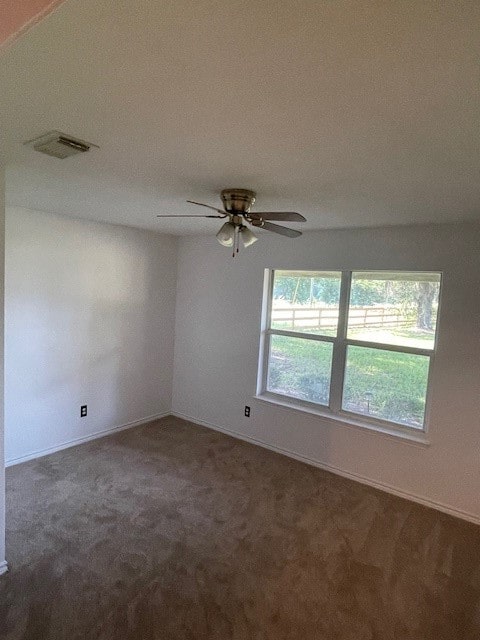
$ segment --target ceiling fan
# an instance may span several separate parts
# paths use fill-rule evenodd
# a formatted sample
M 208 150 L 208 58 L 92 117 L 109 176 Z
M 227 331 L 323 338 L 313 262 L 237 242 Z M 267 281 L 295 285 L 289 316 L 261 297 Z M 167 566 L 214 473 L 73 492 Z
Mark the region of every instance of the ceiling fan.
M 158 215 L 159 218 L 168 217 L 199 217 L 228 219 L 216 235 L 218 242 L 224 246 L 233 248 L 233 256 L 239 249 L 239 238 L 241 237 L 244 246 L 248 247 L 258 240 L 257 236 L 250 229 L 247 224 L 293 238 L 302 235 L 299 231 L 275 224 L 269 221 L 289 221 L 302 222 L 306 221 L 305 217 L 295 212 L 250 212 L 257 196 L 255 192 L 247 189 L 223 189 L 221 193 L 224 210 L 205 204 L 189 200 L 187 202 L 213 210 L 217 215 L 209 214 L 201 215 Z

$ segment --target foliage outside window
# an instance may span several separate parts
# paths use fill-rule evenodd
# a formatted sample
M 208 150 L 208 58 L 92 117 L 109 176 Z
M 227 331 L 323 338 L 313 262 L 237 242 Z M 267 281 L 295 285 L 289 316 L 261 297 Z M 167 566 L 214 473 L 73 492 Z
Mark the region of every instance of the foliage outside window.
M 370 422 L 391 423 L 419 430 L 424 429 L 430 368 L 434 354 L 441 274 L 417 272 L 309 272 L 272 270 L 268 299 L 268 320 L 265 333 L 262 392 L 269 395 L 292 399 L 296 403 L 314 405 L 330 413 L 361 416 Z

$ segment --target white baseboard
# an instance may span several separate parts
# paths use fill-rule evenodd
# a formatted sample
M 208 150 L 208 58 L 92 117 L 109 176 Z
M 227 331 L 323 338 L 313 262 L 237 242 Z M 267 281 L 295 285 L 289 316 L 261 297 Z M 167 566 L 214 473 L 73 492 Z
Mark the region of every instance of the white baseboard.
M 5 466 L 8 467 L 18 464 L 40 457 L 74 446 L 85 443 L 89 441 L 104 437 L 114 433 L 135 427 L 171 415 L 170 411 L 149 416 L 127 423 L 90 434 L 86 436 L 72 439 L 59 444 L 52 447 L 35 451 L 20 457 L 9 459 L 5 461 Z
M 476 515 L 456 508 L 452 506 L 431 500 L 423 496 L 404 491 L 386 483 L 376 481 L 372 479 L 362 475 L 350 472 L 330 464 L 322 462 L 277 446 L 270 444 L 258 439 L 250 437 L 240 433 L 172 410 L 171 415 L 191 422 L 226 434 L 233 437 L 262 447 L 335 474 L 361 483 L 422 505 L 470 522 L 480 525 L 480 517 Z
M 4 574 L 8 571 L 8 565 L 6 561 L 2 561 L 1 563 L 0 561 L 0 576 Z

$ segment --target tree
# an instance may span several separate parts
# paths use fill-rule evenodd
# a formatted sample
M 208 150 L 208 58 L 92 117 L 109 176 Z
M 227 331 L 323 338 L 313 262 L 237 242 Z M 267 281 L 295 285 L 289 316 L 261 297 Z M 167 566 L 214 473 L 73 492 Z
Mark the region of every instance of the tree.
M 437 288 L 435 283 L 421 281 L 417 283 L 417 328 L 425 330 L 432 330 L 432 326 L 433 304 Z
M 274 299 L 283 299 L 294 305 L 303 305 L 311 303 L 338 304 L 340 292 L 340 278 L 334 278 L 307 276 L 288 276 L 278 275 L 275 277 L 274 292 Z

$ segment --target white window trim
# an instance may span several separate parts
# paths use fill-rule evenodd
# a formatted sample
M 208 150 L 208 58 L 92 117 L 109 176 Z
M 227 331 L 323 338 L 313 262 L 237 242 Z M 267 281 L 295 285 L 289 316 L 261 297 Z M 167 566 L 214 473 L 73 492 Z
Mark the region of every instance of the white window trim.
M 274 273 L 276 269 L 265 269 L 262 317 L 256 399 L 285 408 L 315 415 L 326 420 L 352 427 L 364 429 L 402 438 L 420 444 L 429 445 L 427 435 L 430 415 L 431 381 L 437 344 L 443 274 L 439 271 L 431 271 L 440 275 L 439 307 L 433 349 L 425 349 L 408 346 L 402 346 L 351 339 L 347 338 L 348 318 L 350 291 L 353 273 L 366 270 L 351 270 L 341 271 L 341 283 L 339 305 L 339 315 L 337 336 L 325 336 L 270 328 L 273 297 Z M 423 428 L 418 428 L 347 411 L 342 408 L 343 385 L 347 347 L 350 345 L 426 356 L 430 358 Z M 271 335 L 282 335 L 316 341 L 333 343 L 332 368 L 329 399 L 329 405 L 323 405 L 268 391 L 267 384 L 269 353 Z M 390 269 L 384 271 L 402 273 L 401 269 Z M 340 273 L 338 269 L 332 269 L 331 273 Z M 418 271 L 419 274 L 431 272 Z

